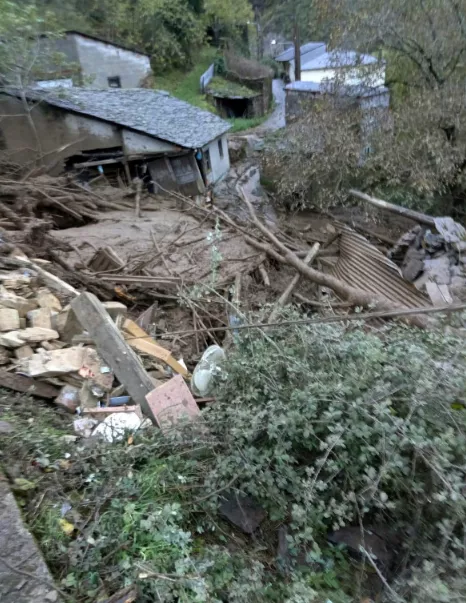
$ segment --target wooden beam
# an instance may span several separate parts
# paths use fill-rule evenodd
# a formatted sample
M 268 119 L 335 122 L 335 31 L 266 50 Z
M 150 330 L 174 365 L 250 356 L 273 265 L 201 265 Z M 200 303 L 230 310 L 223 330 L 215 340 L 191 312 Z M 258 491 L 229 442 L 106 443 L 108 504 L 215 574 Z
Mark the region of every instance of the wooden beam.
M 123 324 L 123 329 L 125 332 L 125 337 L 130 345 L 135 349 L 142 353 L 152 356 L 160 360 L 172 368 L 177 373 L 185 377 L 189 375 L 188 371 L 184 366 L 174 359 L 170 352 L 161 346 L 160 346 L 140 327 L 133 320 L 126 319 Z
M 74 169 L 77 169 L 91 167 L 96 167 L 100 165 L 108 165 L 118 163 L 122 163 L 124 160 L 124 156 L 119 156 L 119 157 L 97 161 L 92 161 L 77 163 L 73 164 Z
M 139 404 L 146 415 L 155 420 L 145 397 L 154 387 L 152 380 L 144 368 L 137 355 L 125 340 L 103 305 L 94 295 L 86 292 L 81 294 L 71 302 L 71 306 L 83 328 L 88 332 L 95 342 L 98 350 L 105 361 L 111 368 L 121 384 L 125 385 L 128 393 L 136 404 Z
M 428 215 L 393 204 L 380 199 L 375 198 L 360 191 L 351 188 L 348 192 L 353 196 L 365 201 L 376 207 L 398 214 L 417 222 L 435 228 L 435 222 L 434 218 Z
M 19 392 L 29 394 L 36 397 L 50 399 L 54 399 L 60 394 L 60 389 L 54 386 L 34 379 L 26 376 L 11 373 L 5 370 L 0 370 L 0 386 L 9 389 Z

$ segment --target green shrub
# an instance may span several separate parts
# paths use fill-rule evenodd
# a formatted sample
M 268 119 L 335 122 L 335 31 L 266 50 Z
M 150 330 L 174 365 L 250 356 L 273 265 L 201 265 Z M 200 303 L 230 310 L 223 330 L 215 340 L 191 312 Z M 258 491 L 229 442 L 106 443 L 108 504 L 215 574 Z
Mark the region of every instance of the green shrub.
M 218 386 L 217 403 L 208 410 L 207 419 L 211 430 L 217 433 L 223 449 L 207 479 L 209 490 L 216 491 L 233 480 L 236 488 L 257 498 L 268 510 L 272 519 L 291 522 L 295 548 L 305 544 L 318 555 L 328 532 L 343 526 L 383 522 L 404 541 L 406 564 L 426 557 L 428 551 L 444 543 L 446 529 L 450 539 L 445 545 L 444 554 L 456 556 L 455 542 L 464 551 L 462 542 L 463 526 L 466 519 L 465 483 L 466 471 L 466 410 L 464 406 L 466 387 L 466 349 L 461 339 L 438 332 L 425 332 L 403 326 L 387 327 L 373 334 L 331 325 L 276 329 L 270 337 L 253 331 L 242 336 L 228 358 L 227 376 Z

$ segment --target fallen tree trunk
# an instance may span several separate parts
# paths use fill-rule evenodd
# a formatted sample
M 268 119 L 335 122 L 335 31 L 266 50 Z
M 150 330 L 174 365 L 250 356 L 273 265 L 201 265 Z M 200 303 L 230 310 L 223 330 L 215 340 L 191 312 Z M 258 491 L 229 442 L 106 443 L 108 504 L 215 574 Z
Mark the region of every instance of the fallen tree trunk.
M 298 272 L 293 278 L 283 293 L 277 301 L 269 317 L 268 322 L 273 322 L 276 318 L 280 309 L 286 304 L 290 296 L 294 290 L 298 283 L 302 275 Z M 304 263 L 307 265 L 311 264 L 318 252 L 320 247 L 320 243 L 315 243 L 308 253 L 305 259 L 304 258 Z
M 373 197 L 355 189 L 350 189 L 349 192 L 352 196 L 356 197 L 365 201 L 376 207 L 390 211 L 411 219 L 417 222 L 431 227 L 435 227 L 435 222 L 434 218 L 425 214 L 396 205 Z
M 407 308 L 404 306 L 398 305 L 379 295 L 372 294 L 348 285 L 339 279 L 329 274 L 323 273 L 308 266 L 301 260 L 282 243 L 258 219 L 253 207 L 243 190 L 244 189 L 240 189 L 242 197 L 248 209 L 253 222 L 262 233 L 280 253 L 277 253 L 278 256 L 282 255 L 286 262 L 293 266 L 300 274 L 321 286 L 327 287 L 331 289 L 341 298 L 351 302 L 355 305 L 364 307 L 373 306 L 377 311 L 388 312 L 392 312 L 396 310 Z M 417 326 L 425 328 L 426 324 L 425 320 L 415 316 L 410 316 L 409 322 Z M 271 254 L 273 258 L 275 254 Z

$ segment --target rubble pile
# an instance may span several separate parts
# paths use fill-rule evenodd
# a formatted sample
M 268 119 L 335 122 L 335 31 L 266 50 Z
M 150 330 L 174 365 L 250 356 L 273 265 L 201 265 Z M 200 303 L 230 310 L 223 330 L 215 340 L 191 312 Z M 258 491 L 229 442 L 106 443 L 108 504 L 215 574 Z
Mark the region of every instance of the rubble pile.
M 74 422 L 76 432 L 82 436 L 96 435 L 110 441 L 123 436 L 127 429 L 135 430 L 156 423 L 163 428 L 170 427 L 181 411 L 170 411 L 175 396 L 181 396 L 189 402 L 181 408 L 193 416 L 200 411 L 184 380 L 189 374 L 185 365 L 174 358 L 169 351 L 155 342 L 139 325 L 128 318 L 126 305 L 117 301 L 101 302 L 90 293 L 80 293 L 65 282 L 43 268 L 49 263 L 41 260 L 32 261 L 17 249 L 0 260 L 0 386 L 49 400 L 70 413 L 80 415 Z M 165 381 L 171 393 L 167 396 L 164 386 Z M 135 351 L 141 351 L 144 361 Z M 8 269 L 13 264 L 18 268 Z
M 389 256 L 400 266 L 404 278 L 413 283 L 419 290 L 424 291 L 428 294 L 433 305 L 441 305 L 466 301 L 466 229 L 449 218 L 435 218 L 435 230 L 425 226 L 417 225 L 401 237 L 393 249 L 389 251 Z

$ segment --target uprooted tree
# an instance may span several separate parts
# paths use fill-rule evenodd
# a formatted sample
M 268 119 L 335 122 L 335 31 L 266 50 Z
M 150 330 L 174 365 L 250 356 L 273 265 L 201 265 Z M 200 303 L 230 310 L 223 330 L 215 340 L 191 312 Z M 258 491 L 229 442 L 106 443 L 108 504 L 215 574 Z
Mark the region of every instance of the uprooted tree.
M 380 187 L 389 192 L 402 191 L 400 199 L 405 201 L 410 195 L 426 208 L 433 197 L 441 196 L 457 209 L 464 202 L 466 158 L 466 115 L 464 99 L 464 55 L 466 51 L 466 3 L 462 0 L 423 0 L 419 3 L 407 3 L 400 0 L 359 0 L 355 3 L 342 0 L 320 3 L 321 20 L 334 23 L 332 45 L 355 48 L 361 52 L 380 53 L 386 61 L 391 105 L 385 116 L 375 116 L 379 127 L 372 127 L 369 138 L 361 125 L 366 117 L 353 107 L 352 115 L 345 115 L 335 109 L 337 104 L 328 96 L 314 105 L 301 122 L 272 145 L 273 153 L 267 162 L 278 175 L 278 187 L 289 203 L 297 205 L 328 205 L 345 198 L 345 190 L 353 183 L 370 188 Z

